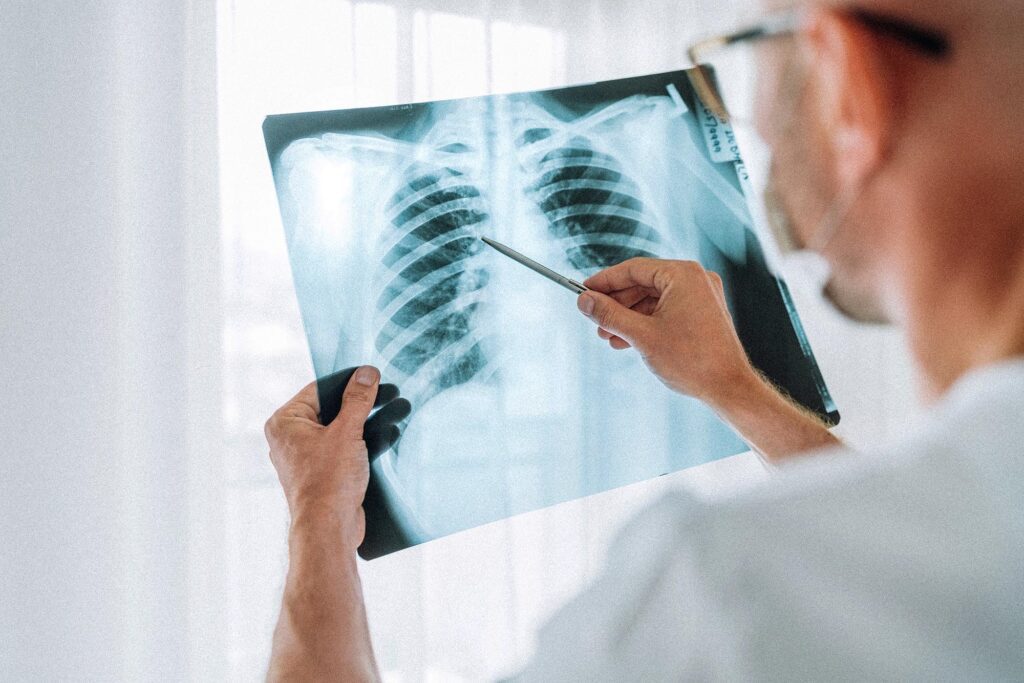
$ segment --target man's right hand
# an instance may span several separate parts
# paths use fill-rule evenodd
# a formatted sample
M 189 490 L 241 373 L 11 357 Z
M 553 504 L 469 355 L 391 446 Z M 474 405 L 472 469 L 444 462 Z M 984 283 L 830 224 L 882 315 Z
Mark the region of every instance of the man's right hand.
M 734 389 L 738 385 L 751 380 L 755 374 L 737 334 L 726 301 L 721 277 L 695 262 L 637 258 L 601 271 L 583 283 L 592 291 L 581 294 L 578 301 L 580 310 L 599 325 L 598 334 L 617 350 L 635 348 L 652 371 L 664 384 L 679 392 L 714 404 L 721 391 Z
M 740 341 L 727 306 L 721 277 L 694 262 L 635 258 L 598 273 L 583 283 L 591 290 L 580 295 L 577 303 L 581 311 L 599 325 L 598 334 L 617 350 L 636 348 L 649 368 L 666 386 L 707 403 L 768 461 L 778 461 L 788 456 L 840 444 L 820 418 L 785 396 L 753 368 Z

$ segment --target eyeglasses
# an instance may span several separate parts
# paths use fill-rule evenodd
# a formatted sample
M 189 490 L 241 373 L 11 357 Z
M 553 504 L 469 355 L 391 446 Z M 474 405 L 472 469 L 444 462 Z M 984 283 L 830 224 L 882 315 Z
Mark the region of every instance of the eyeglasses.
M 700 41 L 688 50 L 688 56 L 695 67 L 690 73 L 690 80 L 696 92 L 706 106 L 723 121 L 751 121 L 753 117 L 753 100 L 758 61 L 754 49 L 757 44 L 768 39 L 793 35 L 800 31 L 805 21 L 806 9 L 799 7 L 774 14 L 758 24 L 737 32 Z M 894 18 L 859 9 L 850 9 L 850 16 L 877 33 L 891 38 L 932 59 L 941 60 L 949 55 L 952 48 L 948 37 L 943 33 Z

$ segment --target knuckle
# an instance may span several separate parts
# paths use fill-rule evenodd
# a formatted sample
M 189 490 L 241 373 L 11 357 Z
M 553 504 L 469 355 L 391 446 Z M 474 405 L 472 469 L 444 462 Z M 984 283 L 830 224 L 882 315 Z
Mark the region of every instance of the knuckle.
M 620 271 L 632 279 L 636 279 L 641 273 L 651 265 L 652 259 L 644 257 L 632 257 L 615 267 L 622 270 Z
M 679 261 L 679 270 L 687 275 L 702 274 L 705 272 L 700 263 L 692 260 Z
M 350 403 L 364 404 L 373 401 L 373 395 L 371 391 L 358 385 L 349 389 L 345 396 L 345 400 Z
M 650 259 L 643 257 L 632 257 L 624 262 L 622 265 L 627 267 L 634 266 L 642 266 L 646 264 Z
M 650 257 L 635 257 L 629 261 L 636 272 L 649 272 L 658 268 L 663 264 L 663 260 Z
M 701 264 L 695 261 L 689 260 L 672 261 L 669 271 L 668 276 L 671 280 L 688 282 L 704 276 L 706 272 Z
M 268 418 L 264 425 L 264 434 L 268 441 L 275 438 L 277 431 L 278 418 L 277 413 Z

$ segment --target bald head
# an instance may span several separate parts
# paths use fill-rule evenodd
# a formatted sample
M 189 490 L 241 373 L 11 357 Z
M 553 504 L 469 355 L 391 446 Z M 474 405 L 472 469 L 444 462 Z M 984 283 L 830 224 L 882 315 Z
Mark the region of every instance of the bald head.
M 796 7 L 818 7 L 842 10 L 861 10 L 939 32 L 949 37 L 955 53 L 955 63 L 960 65 L 964 74 L 976 78 L 987 72 L 988 77 L 980 89 L 1003 95 L 999 100 L 1000 106 L 1010 107 L 1012 102 L 1024 100 L 1024 0 L 823 0 L 814 3 L 794 2 L 790 0 L 767 0 L 766 5 L 769 10 Z
M 823 230 L 828 232 L 824 251 L 836 276 L 827 290 L 838 305 L 859 318 L 876 318 L 882 313 L 907 323 L 916 355 L 935 389 L 941 391 L 968 368 L 1007 354 L 1024 353 L 1024 193 L 1019 192 L 1018 166 L 1024 152 L 1024 0 L 827 0 L 810 5 L 807 24 L 794 41 L 770 49 L 786 53 L 766 69 L 780 96 L 761 114 L 762 131 L 775 151 L 772 187 L 791 223 L 796 243 L 820 244 Z M 907 37 L 939 34 L 949 42 L 948 53 L 940 57 Z M 793 2 L 777 2 L 775 7 L 793 7 Z

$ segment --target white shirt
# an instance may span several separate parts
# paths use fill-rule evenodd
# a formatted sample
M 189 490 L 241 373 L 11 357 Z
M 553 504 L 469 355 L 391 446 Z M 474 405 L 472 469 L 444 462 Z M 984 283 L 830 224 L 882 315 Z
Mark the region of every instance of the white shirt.
M 667 496 L 628 525 L 614 543 L 604 575 L 561 611 L 538 633 L 538 654 L 520 678 L 540 681 L 797 680 L 1024 680 L 1024 363 L 1023 359 L 978 371 L 963 379 L 933 411 L 922 429 L 891 448 L 871 454 L 839 452 L 802 459 L 784 468 L 768 484 L 725 501 L 701 502 L 680 492 Z

